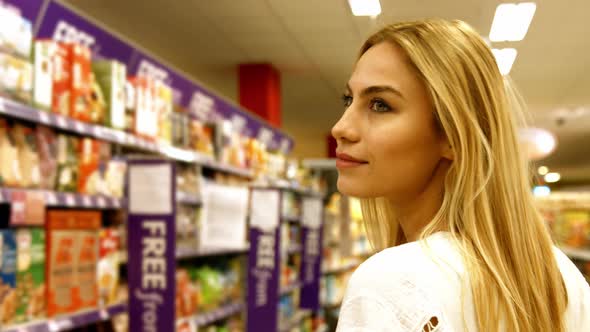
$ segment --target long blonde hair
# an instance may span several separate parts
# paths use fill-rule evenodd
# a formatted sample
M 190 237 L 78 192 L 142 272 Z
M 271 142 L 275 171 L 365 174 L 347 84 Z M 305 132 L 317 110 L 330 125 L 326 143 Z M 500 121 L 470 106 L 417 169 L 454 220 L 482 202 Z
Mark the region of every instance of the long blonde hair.
M 445 191 L 442 206 L 434 218 L 421 234 L 422 239 L 440 229 L 448 229 L 461 251 L 469 277 L 479 331 L 505 331 L 518 332 L 542 331 L 565 332 L 563 316 L 567 305 L 567 295 L 560 271 L 554 257 L 551 238 L 535 206 L 531 192 L 529 168 L 519 145 L 517 127 L 522 118 L 522 103 L 509 81 L 500 74 L 491 50 L 474 30 L 465 22 L 434 19 L 424 21 L 400 23 L 387 26 L 370 37 L 361 48 L 361 55 L 374 45 L 383 42 L 394 43 L 403 49 L 428 89 L 433 102 L 437 124 L 443 130 L 454 153 L 454 159 L 445 180 Z M 369 237 L 376 248 L 395 246 L 403 242 L 403 236 L 393 211 L 385 198 L 373 198 L 360 201 Z

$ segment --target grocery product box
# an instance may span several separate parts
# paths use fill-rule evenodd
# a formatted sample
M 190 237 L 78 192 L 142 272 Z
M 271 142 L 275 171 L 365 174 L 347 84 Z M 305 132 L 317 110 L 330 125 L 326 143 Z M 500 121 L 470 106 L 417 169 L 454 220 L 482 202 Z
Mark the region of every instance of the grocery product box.
M 153 124 L 157 127 L 153 129 L 157 134 L 159 140 L 167 144 L 172 144 L 172 131 L 171 115 L 173 112 L 173 98 L 172 89 L 167 85 L 159 81 L 155 81 L 154 88 L 155 86 L 155 112 L 154 116 L 158 119 Z
M 55 43 L 52 64 L 53 73 L 52 78 L 53 83 L 52 90 L 52 111 L 55 113 L 66 116 L 70 116 L 70 105 L 71 95 L 70 91 L 72 83 L 72 66 L 71 59 L 69 55 L 70 49 L 67 44 L 58 42 Z
M 0 51 L 7 52 L 27 59 L 30 56 L 30 52 L 32 40 L 32 26 L 30 21 L 24 18 L 14 11 L 4 7 L 0 4 L 0 25 Z
M 14 137 L 9 123 L 5 118 L 0 118 L 0 185 L 8 187 L 18 187 L 21 182 L 21 178 L 19 162 L 17 150 Z
M 99 295 L 99 305 L 104 306 L 116 303 L 118 294 L 120 253 L 120 235 L 116 227 L 101 229 L 99 235 L 99 258 L 97 274 Z
M 20 186 L 24 188 L 38 188 L 40 185 L 41 178 L 40 169 L 40 163 L 35 132 L 35 128 L 18 123 L 12 127 L 18 158 L 21 176 L 21 181 Z
M 37 108 L 44 110 L 50 110 L 52 105 L 53 81 L 53 60 L 56 45 L 55 42 L 46 40 L 39 40 L 34 42 L 33 55 L 33 105 Z
M 75 192 L 78 186 L 79 166 L 79 160 L 78 156 L 79 146 L 79 138 L 62 134 L 57 134 L 57 177 L 56 190 L 61 191 Z
M 76 223 L 76 211 L 71 211 L 51 210 L 47 212 L 47 219 L 46 228 L 47 232 L 46 259 L 46 282 L 47 316 L 50 317 L 61 314 L 69 313 L 77 310 L 75 299 L 77 285 L 76 270 L 75 263 L 77 234 Z
M 27 103 L 31 102 L 32 87 L 33 73 L 32 64 L 26 60 L 6 53 L 0 53 L 0 95 Z
M 0 324 L 5 325 L 12 323 L 16 316 L 16 311 L 18 302 L 16 288 L 16 257 L 16 253 L 17 249 L 15 235 L 14 231 L 10 229 L 0 230 L 0 247 L 1 251 L 0 256 L 2 263 L 0 267 Z
M 38 125 L 35 132 L 40 161 L 39 165 L 40 175 L 40 188 L 48 190 L 54 190 L 56 185 L 58 148 L 56 133 L 50 128 Z
M 80 140 L 78 155 L 79 153 L 79 168 L 78 185 L 77 192 L 85 194 L 97 194 L 100 185 L 99 166 L 99 156 L 102 143 L 96 140 L 86 137 Z
M 16 322 L 18 323 L 41 318 L 46 315 L 45 282 L 45 230 L 42 228 L 23 228 L 16 231 L 17 251 L 17 270 L 16 289 L 18 301 L 16 312 Z
M 106 113 L 104 117 L 104 124 L 113 128 L 123 130 L 125 129 L 125 96 L 126 74 L 126 66 L 118 61 L 97 61 L 93 62 L 92 66 L 96 80 L 102 90 L 106 103 Z
M 80 309 L 97 307 L 98 303 L 98 294 L 97 271 L 98 255 L 99 235 L 98 231 L 100 226 L 100 212 L 93 215 L 89 215 L 82 218 L 90 218 L 84 223 L 89 226 L 88 222 L 92 220 L 98 220 L 97 227 L 90 227 L 86 230 L 80 230 L 77 235 L 77 247 L 75 259 L 76 259 L 75 265 L 78 285 L 76 297 L 76 304 Z
M 90 48 L 76 44 L 68 44 L 70 61 L 72 66 L 71 73 L 72 73 L 70 91 L 70 116 L 75 119 L 86 122 L 91 122 L 90 105 L 90 97 L 92 90 L 91 65 L 91 57 Z

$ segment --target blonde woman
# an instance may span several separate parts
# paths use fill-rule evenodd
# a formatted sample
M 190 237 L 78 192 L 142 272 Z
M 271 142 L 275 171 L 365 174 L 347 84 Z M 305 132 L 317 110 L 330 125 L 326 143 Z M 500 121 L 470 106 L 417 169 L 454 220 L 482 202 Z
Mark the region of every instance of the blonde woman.
M 341 309 L 338 332 L 419 331 L 540 332 L 590 331 L 590 289 L 584 278 L 564 254 L 554 247 L 541 217 L 534 207 L 527 166 L 519 147 L 517 132 L 520 111 L 518 99 L 500 73 L 490 49 L 471 27 L 460 21 L 429 20 L 390 25 L 370 37 L 363 46 L 343 97 L 345 111 L 331 132 L 337 141 L 338 189 L 345 194 L 361 198 L 363 214 L 373 246 L 384 250 L 369 259 L 357 269 L 351 278 Z

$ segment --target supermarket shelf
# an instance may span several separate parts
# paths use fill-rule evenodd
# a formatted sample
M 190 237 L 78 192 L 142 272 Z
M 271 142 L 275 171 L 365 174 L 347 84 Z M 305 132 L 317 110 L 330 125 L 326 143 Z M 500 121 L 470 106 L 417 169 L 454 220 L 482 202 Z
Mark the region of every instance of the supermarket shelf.
M 250 178 L 254 177 L 253 171 L 239 168 L 223 164 L 216 161 L 211 157 L 194 151 L 178 148 L 168 145 L 156 143 L 122 131 L 98 125 L 86 123 L 57 114 L 38 110 L 34 108 L 12 100 L 0 97 L 0 113 L 14 118 L 44 125 L 84 136 L 89 136 L 98 139 L 149 152 L 157 153 L 175 160 L 192 163 L 196 163 L 216 170 L 233 174 L 239 176 Z
M 97 309 L 89 310 L 53 319 L 33 322 L 20 325 L 16 325 L 4 327 L 0 330 L 2 332 L 50 332 L 67 331 L 94 323 L 104 321 L 110 319 L 110 317 L 123 313 L 127 311 L 127 305 L 125 302 L 120 304 L 113 305 L 103 309 Z
M 99 195 L 88 195 L 40 190 L 18 189 L 4 188 L 0 187 L 0 203 L 10 203 L 11 201 L 12 194 L 16 192 L 33 192 L 42 193 L 45 199 L 46 206 L 55 207 L 73 207 L 82 208 L 105 209 L 116 209 L 124 207 L 126 204 L 126 199 L 117 198 Z
M 240 302 L 236 302 L 238 303 L 233 303 L 222 306 L 217 309 L 202 313 L 187 319 L 194 321 L 197 327 L 201 327 L 206 326 L 220 320 L 226 319 L 243 311 L 245 307 L 244 303 Z
M 194 258 L 198 257 L 215 256 L 231 254 L 235 254 L 246 253 L 250 250 L 249 245 L 242 248 L 189 248 L 177 248 L 176 253 L 176 258 L 179 259 Z
M 590 261 L 590 249 L 580 249 L 564 246 L 560 246 L 560 248 L 565 254 L 571 258 L 588 261 Z
M 301 288 L 302 285 L 301 282 L 295 282 L 280 288 L 280 293 L 279 291 L 280 296 L 284 296 L 289 294 L 296 290 Z
M 340 300 L 332 303 L 322 303 L 322 307 L 329 310 L 341 308 L 340 307 L 342 303 L 342 300 Z
M 290 244 L 287 250 L 288 254 L 296 254 L 301 253 L 302 249 L 302 248 L 301 244 L 295 243 L 291 243 L 293 244 Z
M 359 262 L 350 262 L 352 263 L 345 264 L 341 266 L 332 268 L 322 268 L 322 273 L 323 275 L 332 274 L 336 274 L 350 271 L 356 267 L 361 263 Z
M 191 205 L 200 205 L 202 204 L 202 200 L 200 196 L 201 195 L 197 195 L 189 193 L 178 191 L 176 195 L 177 202 L 182 204 Z
M 290 222 L 300 222 L 301 220 L 301 216 L 291 215 L 286 215 L 281 218 L 284 220 Z
M 302 320 L 306 319 L 307 317 L 311 316 L 311 311 L 305 310 L 301 310 L 289 321 L 285 323 L 281 323 L 280 326 L 279 331 L 282 332 L 289 332 L 300 324 Z

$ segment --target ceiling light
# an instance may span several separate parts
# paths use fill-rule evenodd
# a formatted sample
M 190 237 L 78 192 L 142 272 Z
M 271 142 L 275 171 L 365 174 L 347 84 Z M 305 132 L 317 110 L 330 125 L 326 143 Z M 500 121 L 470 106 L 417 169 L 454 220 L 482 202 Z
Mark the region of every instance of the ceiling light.
M 529 160 L 539 160 L 545 158 L 555 151 L 557 144 L 557 139 L 551 132 L 545 129 L 529 127 L 530 128 L 519 128 L 519 139 Z
M 535 186 L 533 190 L 533 195 L 537 197 L 545 197 L 550 195 L 551 191 L 551 189 L 547 186 Z
M 379 0 L 348 0 L 350 6 L 352 11 L 353 15 L 358 16 L 378 16 L 381 12 L 381 6 Z
M 506 48 L 502 49 L 492 49 L 492 50 L 500 71 L 502 75 L 506 75 L 510 72 L 517 55 L 517 50 L 513 48 Z
M 558 182 L 561 178 L 561 177 L 560 173 L 554 172 L 550 172 L 552 173 L 547 173 L 544 178 L 546 183 L 553 183 Z
M 547 174 L 549 171 L 548 167 L 544 166 L 540 166 L 538 169 L 538 171 L 539 175 L 543 175 L 543 176 Z
M 528 30 L 536 9 L 536 4 L 532 2 L 514 4 L 512 3 L 501 4 L 497 7 L 493 21 L 489 37 L 491 41 L 495 42 L 510 41 L 519 41 L 524 39 Z

